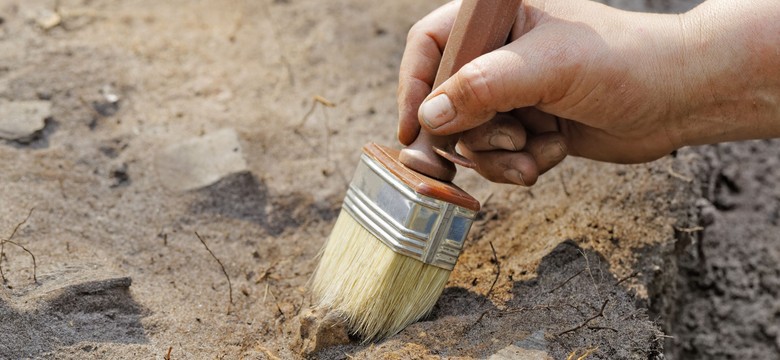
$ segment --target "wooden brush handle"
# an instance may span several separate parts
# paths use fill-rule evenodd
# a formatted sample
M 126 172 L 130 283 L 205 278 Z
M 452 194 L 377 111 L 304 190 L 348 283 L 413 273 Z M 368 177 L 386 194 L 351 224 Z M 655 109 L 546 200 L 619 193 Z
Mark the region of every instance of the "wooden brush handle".
M 494 50 L 505 44 L 515 19 L 521 0 L 463 0 L 455 22 L 446 45 L 433 86 L 433 90 L 454 74 L 464 65 L 481 55 Z M 401 151 L 399 160 L 406 166 L 418 172 L 443 181 L 451 181 L 457 172 L 453 162 L 469 167 L 473 167 L 473 163 L 455 152 L 455 147 L 461 135 L 435 136 L 422 129 L 414 142 Z

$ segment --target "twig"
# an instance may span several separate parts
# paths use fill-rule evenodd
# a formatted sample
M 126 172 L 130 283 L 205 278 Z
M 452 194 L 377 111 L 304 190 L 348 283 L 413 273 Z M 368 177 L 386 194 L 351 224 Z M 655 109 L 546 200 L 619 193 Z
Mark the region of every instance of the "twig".
M 220 266 L 222 271 L 226 278 L 229 286 L 229 303 L 227 311 L 227 314 L 230 314 L 233 303 L 233 296 L 232 283 L 230 278 L 223 264 L 220 259 L 216 256 L 208 246 L 201 236 L 195 231 L 196 238 L 197 237 L 206 249 L 217 262 Z
M 587 269 L 584 268 L 578 272 L 567 279 L 560 284 L 555 287 L 547 292 L 548 294 L 552 293 L 562 287 L 570 281 L 581 274 Z
M 674 226 L 674 229 L 680 232 L 687 233 L 692 233 L 699 232 L 704 230 L 704 227 L 700 226 L 696 226 L 687 228 L 682 228 Z
M 499 278 L 501 270 L 500 263 L 498 259 L 496 251 L 492 243 L 493 242 L 488 241 L 491 248 L 493 256 L 493 260 L 495 261 L 496 265 L 496 275 L 490 287 L 485 295 L 485 300 L 488 300 Z
M 24 220 L 17 224 L 14 228 L 10 236 L 6 239 L 0 240 L 0 277 L 5 285 L 8 282 L 2 269 L 2 260 L 5 256 L 4 248 L 6 243 L 8 243 L 19 247 L 31 255 L 33 262 L 33 274 L 34 282 L 37 283 L 37 266 L 35 257 L 33 253 L 23 246 L 15 242 L 11 241 L 21 226 L 27 222 L 31 216 L 31 215 L 35 208 L 31 208 L 28 213 Z
M 34 255 L 30 250 L 23 246 L 13 241 L 9 240 L 5 240 L 4 243 L 8 243 L 16 246 L 20 248 L 26 252 L 31 256 L 33 263 L 33 278 L 35 283 L 37 284 L 37 275 L 36 277 L 37 270 L 37 266 L 36 259 Z
M 635 277 L 639 275 L 641 273 L 638 271 L 634 271 L 634 272 L 618 280 L 615 284 L 616 286 L 621 284 L 622 283 L 627 280 Z
M 575 350 L 569 354 L 566 360 L 585 360 L 588 356 L 592 355 L 597 349 L 598 351 L 598 347 L 592 347 L 594 348 L 585 349 L 585 351 L 580 355 L 578 357 L 579 349 Z M 575 356 L 578 356 L 576 359 L 575 358 Z
M 328 100 L 322 96 L 318 95 L 314 95 L 313 98 L 314 101 L 319 103 L 327 107 L 336 107 L 336 104 Z
M 485 316 L 490 310 L 484 310 L 479 316 L 475 322 L 468 326 L 462 331 L 465 333 L 466 333 L 479 324 Z
M 164 360 L 171 360 L 172 347 L 171 345 L 167 351 L 166 355 L 164 356 Z
M 274 301 L 275 307 L 276 305 L 277 310 L 281 316 L 284 322 L 285 320 L 286 322 L 286 317 L 278 302 L 278 300 L 271 290 L 269 291 Z
M 572 304 L 568 303 L 565 304 L 565 305 L 572 308 L 576 311 L 582 316 L 586 316 L 586 314 L 576 306 Z
M 561 174 L 560 172 L 559 177 L 562 187 L 564 194 L 568 197 L 572 196 L 571 195 L 567 188 L 562 172 Z
M 260 276 L 255 282 L 255 284 L 259 284 L 269 278 L 273 269 L 280 263 L 279 259 L 267 267 Z
M 301 129 L 309 118 L 314 112 L 318 104 L 328 107 L 335 107 L 336 104 L 319 95 L 314 95 L 312 98 L 312 102 L 308 109 L 301 119 L 298 124 L 293 127 L 293 133 L 300 137 L 309 147 L 313 152 L 317 152 L 313 143 L 302 133 Z M 326 145 L 325 143 L 326 151 L 326 160 L 329 160 L 329 135 L 330 131 L 326 123 Z M 346 179 L 346 178 L 341 173 L 342 178 Z
M 557 334 L 558 338 L 559 337 L 568 333 L 576 331 L 586 326 L 593 320 L 600 317 L 603 317 L 603 315 L 605 308 L 609 301 L 609 299 L 606 299 L 602 305 L 599 312 L 586 320 L 581 324 L 573 328 L 569 329 Z
M 596 326 L 588 326 L 588 329 L 593 330 L 610 330 L 617 333 L 619 332 L 618 330 L 610 327 Z
M 672 176 L 686 182 L 692 182 L 693 178 L 683 175 L 677 172 L 673 169 L 672 163 L 670 160 L 667 165 L 667 172 Z
M 334 107 L 337 105 L 330 101 L 319 95 L 314 95 L 312 99 L 313 100 L 307 111 L 296 126 L 294 127 L 296 130 L 303 126 L 315 110 L 318 103 L 324 106 L 329 107 Z

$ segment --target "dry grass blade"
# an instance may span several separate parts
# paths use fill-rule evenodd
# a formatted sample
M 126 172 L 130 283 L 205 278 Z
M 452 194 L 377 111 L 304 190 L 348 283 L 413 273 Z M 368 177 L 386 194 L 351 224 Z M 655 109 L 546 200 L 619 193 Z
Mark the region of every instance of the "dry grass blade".
M 222 262 L 213 252 L 208 246 L 202 237 L 195 231 L 196 238 L 197 237 L 206 249 L 210 254 L 217 262 L 220 266 L 222 271 L 226 278 L 229 286 L 229 302 L 227 312 L 229 315 L 231 312 L 231 308 L 233 304 L 233 296 L 232 283 L 230 278 Z
M 23 246 L 13 241 L 12 240 L 16 233 L 18 232 L 19 228 L 27 222 L 31 216 L 35 208 L 31 208 L 28 213 L 24 220 L 17 224 L 14 228 L 10 236 L 6 239 L 0 240 L 0 277 L 5 285 L 7 282 L 7 278 L 6 280 L 5 274 L 2 268 L 2 260 L 5 256 L 4 248 L 6 243 L 14 245 L 20 248 L 26 252 L 31 256 L 33 263 L 33 278 L 35 283 L 37 283 L 37 264 L 36 259 L 34 255 L 30 250 Z
M 35 283 L 37 283 L 37 264 L 35 256 L 30 250 L 23 246 L 22 245 L 10 240 L 5 240 L 4 243 L 8 243 L 16 246 L 20 248 L 31 256 L 33 263 L 33 278 Z

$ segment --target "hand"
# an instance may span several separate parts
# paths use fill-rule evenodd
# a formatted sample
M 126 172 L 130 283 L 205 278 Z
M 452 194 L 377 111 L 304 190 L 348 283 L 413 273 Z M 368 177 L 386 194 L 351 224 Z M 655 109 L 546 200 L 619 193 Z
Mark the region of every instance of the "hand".
M 556 165 L 568 154 L 604 161 L 627 163 L 651 161 L 685 145 L 709 142 L 780 135 L 780 92 L 750 96 L 757 88 L 752 80 L 763 79 L 763 90 L 780 90 L 780 56 L 773 57 L 770 50 L 776 47 L 777 25 L 759 28 L 767 41 L 753 41 L 757 31 L 740 31 L 739 24 L 779 24 L 780 8 L 774 0 L 754 0 L 747 5 L 714 0 L 684 15 L 663 15 L 626 12 L 588 1 L 576 0 L 528 0 L 520 7 L 508 45 L 473 60 L 431 93 L 431 85 L 458 8 L 456 3 L 446 4 L 417 23 L 410 31 L 400 70 L 398 95 L 400 120 L 398 138 L 405 146 L 412 142 L 422 126 L 431 133 L 442 135 L 462 132 L 460 151 L 477 164 L 477 171 L 489 180 L 531 186 L 538 176 Z M 765 111 L 740 112 L 758 98 Z M 758 58 L 748 45 L 765 50 L 764 58 Z M 723 26 L 718 20 L 733 19 L 736 26 Z M 736 114 L 747 115 L 744 122 L 730 121 Z M 748 67 L 745 62 L 752 59 L 757 63 Z

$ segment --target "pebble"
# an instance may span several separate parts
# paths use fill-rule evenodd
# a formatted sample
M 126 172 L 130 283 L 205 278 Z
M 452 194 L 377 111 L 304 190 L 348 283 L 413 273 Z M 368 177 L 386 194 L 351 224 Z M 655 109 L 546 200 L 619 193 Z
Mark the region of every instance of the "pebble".
M 61 24 L 62 18 L 60 14 L 56 12 L 45 9 L 47 10 L 42 10 L 36 19 L 36 22 L 39 27 L 44 30 L 47 31 Z
M 548 343 L 545 338 L 545 334 L 543 330 L 538 330 L 527 337 L 518 341 L 515 343 L 503 348 L 488 358 L 490 360 L 522 360 L 553 359 L 547 352 Z
M 226 128 L 202 136 L 186 140 L 163 149 L 157 157 L 155 163 L 159 179 L 163 185 L 172 190 L 179 191 L 186 191 L 202 188 L 215 183 L 226 176 L 238 172 L 247 171 L 247 164 L 242 152 L 238 136 L 235 130 L 231 128 Z
M 34 101 L 24 101 L 0 102 L 0 138 L 8 140 L 13 140 L 23 142 L 29 141 L 39 131 L 45 127 L 45 119 L 51 117 L 51 110 L 52 106 L 50 101 L 44 101 L 36 100 Z

